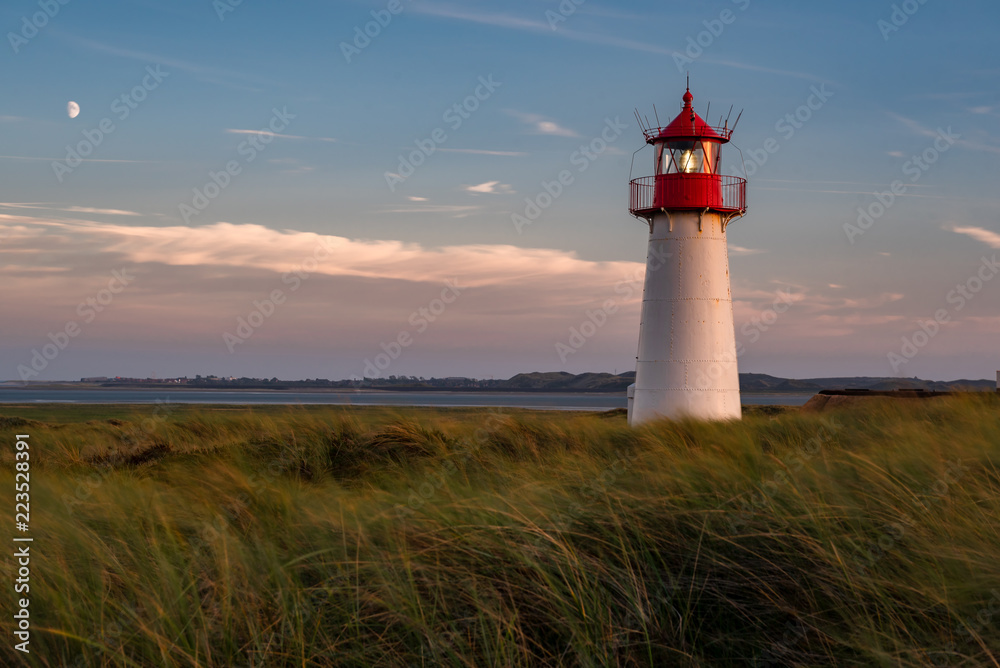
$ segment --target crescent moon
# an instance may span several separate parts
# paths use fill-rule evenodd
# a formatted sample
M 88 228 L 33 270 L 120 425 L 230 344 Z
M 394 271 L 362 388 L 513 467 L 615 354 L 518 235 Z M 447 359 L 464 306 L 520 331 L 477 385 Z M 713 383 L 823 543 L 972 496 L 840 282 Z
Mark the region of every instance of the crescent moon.
M 74 101 L 70 101 L 67 106 L 67 112 L 70 119 L 75 118 L 79 115 L 80 111 L 80 106 Z

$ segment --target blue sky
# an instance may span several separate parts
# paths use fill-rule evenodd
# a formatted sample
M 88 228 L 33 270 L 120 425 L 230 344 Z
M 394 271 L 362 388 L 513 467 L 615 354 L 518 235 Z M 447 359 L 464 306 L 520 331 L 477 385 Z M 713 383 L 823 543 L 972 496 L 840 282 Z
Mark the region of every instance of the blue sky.
M 741 370 L 803 377 L 832 374 L 991 378 L 998 360 L 1000 281 L 987 281 L 961 305 L 955 295 L 1000 248 L 999 200 L 994 183 L 1000 151 L 1000 61 L 993 43 L 1000 7 L 986 1 L 901 3 L 688 2 L 337 2 L 86 2 L 47 3 L 14 1 L 0 7 L 3 97 L 0 101 L 0 268 L 6 288 L 0 296 L 0 378 L 11 378 L 73 321 L 81 331 L 35 367 L 31 380 L 88 376 L 210 373 L 291 378 L 354 376 L 404 332 L 413 336 L 384 374 L 504 376 L 531 370 L 626 370 L 634 364 L 645 231 L 626 211 L 628 179 L 651 173 L 651 156 L 635 123 L 633 109 L 665 123 L 676 114 L 688 70 L 697 110 L 713 123 L 733 105 L 744 112 L 733 141 L 722 157 L 729 173 L 751 172 L 748 216 L 730 227 L 731 263 Z M 556 347 L 610 299 L 615 311 L 572 355 L 560 357 Z M 563 169 L 574 181 L 527 226 L 512 223 Z M 898 179 L 906 190 L 860 236 L 844 230 Z M 225 339 L 276 289 L 286 298 L 239 345 Z M 439 299 L 449 277 L 466 287 L 425 329 L 413 315 Z M 83 162 L 66 171 L 52 164 L 99 131 L 102 122 L 114 124 Z M 87 306 L 123 268 L 135 276 L 89 321 Z M 915 182 L 905 170 L 950 127 L 951 140 Z M 417 141 L 435 148 L 405 181 L 392 178 Z M 228 184 L 197 213 L 182 212 L 211 181 L 211 172 Z M 905 345 L 942 308 L 948 317 L 910 357 Z M 626 127 L 598 154 L 580 154 L 614 119 Z M 319 245 L 332 251 L 296 284 L 288 277 Z M 772 303 L 783 292 L 794 305 L 770 324 Z M 279 137 L 261 135 L 278 112 Z M 82 109 L 75 119 L 65 113 L 71 99 Z M 367 25 L 374 38 L 354 42 Z M 781 119 L 799 112 L 798 128 Z

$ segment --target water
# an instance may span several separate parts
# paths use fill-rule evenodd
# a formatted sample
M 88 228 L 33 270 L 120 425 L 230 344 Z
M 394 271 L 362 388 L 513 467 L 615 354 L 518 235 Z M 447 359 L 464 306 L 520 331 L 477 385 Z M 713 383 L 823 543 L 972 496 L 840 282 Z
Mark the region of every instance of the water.
M 399 392 L 385 391 L 339 392 L 321 391 L 317 392 L 260 390 L 232 391 L 157 388 L 152 389 L 43 389 L 0 388 L 0 403 L 151 404 L 155 403 L 244 405 L 251 404 L 281 404 L 458 407 L 500 407 L 554 410 L 607 410 L 626 407 L 625 392 L 610 394 L 479 392 Z M 803 405 L 813 394 L 742 394 L 743 405 Z

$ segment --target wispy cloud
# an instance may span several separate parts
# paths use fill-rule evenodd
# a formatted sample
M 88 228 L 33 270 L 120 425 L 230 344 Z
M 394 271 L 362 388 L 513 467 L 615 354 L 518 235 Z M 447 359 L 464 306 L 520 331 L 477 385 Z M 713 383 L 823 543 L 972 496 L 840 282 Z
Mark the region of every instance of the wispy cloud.
M 44 203 L 0 203 L 0 208 L 27 209 L 33 209 L 74 213 L 100 214 L 105 215 L 128 216 L 140 216 L 140 213 L 125 210 L 113 209 L 95 208 L 78 206 L 62 207 L 45 205 Z
M 860 329 L 865 329 L 898 322 L 906 319 L 901 315 L 870 313 L 849 313 L 851 314 L 821 315 L 813 316 L 813 322 L 816 326 L 816 336 L 844 336 L 854 334 Z
M 420 204 L 421 200 L 412 200 L 418 205 L 410 206 L 392 207 L 378 210 L 377 213 L 407 214 L 422 213 L 449 214 L 456 218 L 464 218 L 476 212 L 481 211 L 483 207 L 476 205 L 428 205 Z
M 258 77 L 230 70 L 208 66 L 193 62 L 164 56 L 143 51 L 124 48 L 76 36 L 63 35 L 63 38 L 87 49 L 148 64 L 153 63 L 161 64 L 165 67 L 188 72 L 206 80 L 237 88 L 254 91 L 261 89 L 237 85 L 228 80 L 233 79 L 258 84 L 266 83 L 273 84 L 274 82 L 264 81 Z
M 877 295 L 854 298 L 835 299 L 831 306 L 837 308 L 864 309 L 875 309 L 880 308 L 890 303 L 897 302 L 905 298 L 903 293 L 882 293 Z
M 833 194 L 858 196 L 856 195 L 872 195 L 875 187 L 870 190 L 843 190 L 821 189 L 797 188 L 767 187 L 758 187 L 757 190 L 770 191 L 784 191 L 806 193 Z M 954 200 L 971 201 L 966 197 L 922 194 L 918 193 L 900 193 L 896 197 L 907 197 L 942 200 Z M 906 184 L 908 188 L 912 184 Z
M 524 152 L 475 149 L 449 148 L 438 148 L 437 150 L 441 152 L 462 153 L 467 154 L 514 157 L 521 157 L 529 155 L 528 153 Z
M 748 248 L 736 245 L 729 245 L 729 254 L 743 256 L 760 254 L 768 252 L 765 250 Z
M 876 184 L 869 182 L 839 181 L 833 180 L 812 180 L 790 179 L 768 179 L 761 178 L 753 180 L 757 183 L 797 183 L 816 184 L 839 185 L 857 185 L 868 186 L 873 188 L 880 184 Z M 907 184 L 907 188 L 929 188 L 933 186 L 918 184 Z
M 164 161 L 138 160 L 109 159 L 79 158 L 82 162 L 99 163 L 116 163 L 139 164 L 158 164 Z M 27 156 L 0 155 L 0 159 L 22 160 L 31 161 L 44 161 L 48 162 L 64 160 L 65 156 L 57 158 L 45 157 Z
M 80 213 L 111 215 L 122 216 L 140 216 L 141 214 L 132 211 L 113 209 L 93 208 L 87 207 L 73 206 L 65 209 L 61 209 L 62 211 Z
M 780 318 L 781 334 L 775 334 L 774 342 L 780 345 L 782 341 L 854 336 L 871 333 L 878 328 L 903 320 L 903 315 L 887 312 L 886 306 L 901 301 L 904 296 L 898 293 L 886 293 L 867 295 L 861 289 L 861 296 L 852 296 L 849 287 L 835 283 L 823 284 L 822 289 L 815 289 L 776 280 L 777 290 L 734 285 L 734 313 L 737 322 L 752 322 L 754 318 L 760 318 L 761 311 L 774 307 L 776 295 L 782 301 L 795 306 Z M 737 336 L 741 332 L 738 325 Z
M 456 7 L 431 3 L 422 3 L 418 6 L 414 6 L 414 12 L 446 19 L 457 20 L 503 28 L 554 36 L 575 41 L 630 50 L 636 52 L 670 57 L 679 50 L 663 46 L 602 33 L 584 32 L 561 26 L 555 32 L 546 21 L 527 19 L 507 14 L 478 12 Z M 756 65 L 747 62 L 703 57 L 700 62 L 738 69 L 753 71 L 826 83 L 833 82 L 813 74 Z
M 467 185 L 462 187 L 465 191 L 474 194 L 514 194 L 515 192 L 509 184 L 504 184 L 499 181 L 494 180 L 476 185 Z
M 966 91 L 962 92 L 954 91 L 952 92 L 945 92 L 923 93 L 909 95 L 904 97 L 905 100 L 952 100 L 963 99 L 982 98 L 988 91 Z
M 735 61 L 707 57 L 700 59 L 704 62 L 732 68 L 758 72 L 786 77 L 812 81 L 819 83 L 835 84 L 835 82 L 813 74 L 796 71 L 757 65 L 742 61 Z
M 909 129 L 915 134 L 927 137 L 939 137 L 939 132 L 924 126 L 915 120 L 892 112 L 888 112 L 889 116 L 902 124 Z M 1000 154 L 1000 146 L 983 142 L 975 142 L 964 139 L 953 140 L 955 144 L 971 150 Z
M 289 174 L 297 174 L 313 172 L 317 168 L 306 164 L 299 159 L 288 157 L 282 158 L 275 158 L 267 160 L 269 163 L 285 167 L 279 172 Z
M 646 14 L 631 12 L 624 12 L 614 9 L 598 7 L 589 4 L 579 8 L 580 13 L 603 18 L 609 18 L 619 20 L 626 20 L 647 22 L 650 17 Z
M 287 139 L 326 142 L 337 142 L 338 140 L 334 138 L 324 137 L 314 137 L 295 135 L 277 133 L 266 130 L 232 129 L 226 129 L 225 132 L 234 134 L 261 135 Z
M 1000 249 L 1000 234 L 984 228 L 972 226 L 956 226 L 947 228 L 956 233 L 966 235 L 991 247 Z
M 579 135 L 574 131 L 560 125 L 556 122 L 544 116 L 537 114 L 521 112 L 516 110 L 508 109 L 504 111 L 519 120 L 531 128 L 533 134 L 549 135 L 567 137 L 578 137 Z
M 477 12 L 443 5 L 425 3 L 413 9 L 417 12 L 436 17 L 469 22 L 503 28 L 556 36 L 566 39 L 621 48 L 646 53 L 670 56 L 673 52 L 661 46 L 640 42 L 630 39 L 603 34 L 583 32 L 563 27 L 554 32 L 547 21 L 527 19 L 506 14 Z
M 539 20 L 525 19 L 507 14 L 478 12 L 432 3 L 422 3 L 413 7 L 413 12 L 442 18 L 453 19 L 499 27 L 537 32 L 552 33 L 551 27 L 547 23 Z

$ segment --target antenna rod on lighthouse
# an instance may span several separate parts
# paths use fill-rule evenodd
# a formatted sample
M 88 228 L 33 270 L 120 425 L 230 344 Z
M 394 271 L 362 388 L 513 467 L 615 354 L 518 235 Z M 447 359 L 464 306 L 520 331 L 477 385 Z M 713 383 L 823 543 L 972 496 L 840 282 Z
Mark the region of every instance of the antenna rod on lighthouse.
M 733 129 L 734 131 L 742 115 L 743 111 L 742 109 L 736 120 L 734 123 L 732 130 Z
M 654 111 L 654 116 L 656 119 L 657 123 L 657 127 L 662 127 L 658 118 L 658 114 L 654 103 L 653 107 Z

